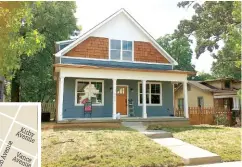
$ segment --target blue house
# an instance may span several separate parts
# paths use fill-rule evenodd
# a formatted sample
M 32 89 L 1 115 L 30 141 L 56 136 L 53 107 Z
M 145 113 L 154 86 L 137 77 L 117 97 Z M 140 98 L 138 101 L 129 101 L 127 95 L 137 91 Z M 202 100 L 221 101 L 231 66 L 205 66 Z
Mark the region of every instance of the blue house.
M 185 117 L 188 117 L 187 92 L 187 77 L 191 72 L 175 70 L 173 68 L 178 64 L 155 40 L 126 10 L 121 9 L 76 39 L 56 42 L 57 53 L 55 55 L 55 59 L 54 70 L 57 82 L 57 93 L 56 100 L 58 108 L 57 115 L 57 122 L 73 119 L 85 120 L 84 109 L 84 103 L 88 101 L 92 101 L 92 119 L 117 119 L 119 116 L 126 117 L 134 116 L 143 118 L 169 116 L 174 113 L 173 97 L 173 84 L 179 82 L 183 83 L 184 91 L 184 103 Z

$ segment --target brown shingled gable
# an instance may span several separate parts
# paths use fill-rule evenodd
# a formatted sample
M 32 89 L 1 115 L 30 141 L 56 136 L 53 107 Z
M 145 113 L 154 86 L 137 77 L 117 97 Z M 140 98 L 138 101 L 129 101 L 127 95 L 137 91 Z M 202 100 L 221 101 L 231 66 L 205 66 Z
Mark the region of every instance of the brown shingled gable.
M 170 63 L 153 45 L 151 43 L 147 42 L 135 41 L 134 44 L 134 60 L 137 61 L 145 62 L 162 63 Z
M 75 57 L 89 58 L 102 59 L 108 59 L 108 53 L 109 55 L 108 46 L 109 41 L 108 38 L 93 37 L 89 37 L 81 43 L 68 52 L 67 51 L 66 56 Z

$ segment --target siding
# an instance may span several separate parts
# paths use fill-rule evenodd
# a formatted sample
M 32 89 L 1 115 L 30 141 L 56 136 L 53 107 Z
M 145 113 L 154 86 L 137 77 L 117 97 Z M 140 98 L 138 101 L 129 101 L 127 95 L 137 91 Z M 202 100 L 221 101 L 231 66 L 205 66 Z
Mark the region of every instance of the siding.
M 188 106 L 191 107 L 197 107 L 198 105 L 197 98 L 199 97 L 203 97 L 204 101 L 204 107 L 212 107 L 214 106 L 213 95 L 211 92 L 205 91 L 202 90 L 196 87 L 191 85 L 191 88 L 189 92 L 188 90 Z M 175 92 L 175 108 L 178 108 L 178 99 L 180 98 L 184 98 L 183 91 L 183 86 L 182 86 L 176 91 Z
M 64 64 L 72 64 L 81 65 L 79 64 L 88 65 L 99 66 L 108 67 L 112 67 L 129 68 L 147 69 L 167 70 L 172 70 L 172 65 L 167 64 L 169 65 L 152 64 L 138 63 L 126 62 L 108 61 L 109 60 L 105 61 L 87 60 L 81 59 L 63 58 L 61 58 L 61 63 Z
M 163 63 L 169 63 L 169 61 L 155 48 L 154 47 L 151 43 L 147 42 L 135 41 L 134 44 L 134 60 L 137 61 L 146 62 Z
M 77 78 L 65 78 L 64 84 L 64 88 L 63 111 L 63 118 L 83 118 L 84 116 L 83 110 L 83 106 L 76 106 L 74 105 L 75 101 L 75 79 Z M 147 115 L 150 116 L 169 116 L 170 112 L 167 112 L 168 108 L 172 113 L 173 111 L 173 88 L 171 82 L 162 82 L 162 99 L 163 105 L 161 106 L 147 106 Z M 104 79 L 104 106 L 93 106 L 93 112 L 92 117 L 112 117 L 112 91 L 111 93 L 110 89 L 112 86 L 112 80 Z M 129 87 L 129 99 L 133 99 L 134 101 L 135 116 L 141 117 L 142 115 L 142 106 L 138 106 L 138 81 L 134 80 L 117 80 L 117 85 L 128 85 Z M 134 89 L 131 93 L 130 88 Z
M 108 38 L 94 37 L 89 37 L 81 43 L 68 52 L 65 56 L 74 57 L 90 58 L 101 59 L 109 59 L 109 40 Z M 134 48 L 133 46 L 134 52 L 134 61 L 146 62 L 153 63 L 166 63 L 170 64 L 170 63 L 150 42 L 134 41 Z M 63 48 L 69 44 L 63 44 L 62 43 L 61 48 Z
M 81 43 L 75 47 L 67 53 L 66 52 L 66 56 L 75 57 L 93 58 L 100 59 L 108 59 L 108 45 L 109 41 L 108 38 L 90 37 L 89 37 Z

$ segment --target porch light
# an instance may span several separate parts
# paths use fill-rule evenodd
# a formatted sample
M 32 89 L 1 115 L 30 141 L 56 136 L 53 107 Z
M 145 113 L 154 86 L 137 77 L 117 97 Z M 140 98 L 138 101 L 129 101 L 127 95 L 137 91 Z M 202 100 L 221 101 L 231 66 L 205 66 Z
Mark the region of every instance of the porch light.
M 114 91 L 113 90 L 112 86 L 111 88 L 110 86 L 110 92 Z
M 130 91 L 133 92 L 134 91 L 133 88 L 130 88 Z

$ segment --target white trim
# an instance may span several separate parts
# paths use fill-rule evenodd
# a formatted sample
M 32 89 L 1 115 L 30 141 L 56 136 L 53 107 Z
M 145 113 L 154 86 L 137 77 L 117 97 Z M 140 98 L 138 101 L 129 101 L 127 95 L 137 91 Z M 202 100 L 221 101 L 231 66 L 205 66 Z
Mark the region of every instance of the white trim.
M 81 82 L 83 81 L 84 82 L 89 82 L 89 84 L 92 82 L 98 82 L 102 83 L 102 103 L 100 104 L 92 104 L 92 106 L 104 106 L 104 80 L 100 80 L 86 79 L 76 79 L 75 82 L 75 99 L 74 106 L 84 106 L 84 104 L 78 104 L 77 101 L 77 86 L 78 84 L 76 83 Z
M 111 61 L 124 62 L 132 62 L 133 64 L 134 60 L 134 45 L 133 47 L 134 41 L 127 40 L 123 39 L 113 39 L 109 38 L 109 57 L 108 55 L 109 59 L 107 60 Z M 111 49 L 111 40 L 115 40 L 120 41 L 121 48 L 120 49 L 120 60 L 111 59 L 111 50 L 119 50 L 117 49 Z M 132 59 L 130 60 L 123 60 L 123 41 L 131 42 L 132 44 L 132 49 L 131 53 Z M 105 60 L 107 59 L 102 59 Z
M 123 116 L 129 116 L 129 108 L 128 104 L 129 96 L 129 85 L 117 85 L 118 88 L 119 86 L 122 87 L 126 87 L 127 88 L 127 92 L 126 103 L 127 107 L 126 105 L 127 110 L 127 114 L 125 115 L 120 115 Z M 116 96 L 117 96 L 117 95 L 116 94 Z
M 113 90 L 113 94 L 112 92 L 113 98 L 113 107 L 112 105 L 113 109 L 112 115 L 113 119 L 117 119 L 117 113 L 116 109 L 117 105 L 116 100 L 116 93 L 117 83 L 117 79 L 115 78 L 112 79 L 113 83 L 112 82 Z
M 102 59 L 92 58 L 78 57 L 62 56 L 60 56 L 60 60 L 62 58 L 73 59 L 88 60 L 104 61 L 111 62 L 109 61 L 118 62 L 128 62 L 132 63 L 145 64 L 160 65 L 168 65 L 172 66 L 172 64 L 168 63 L 156 63 L 150 62 L 134 61 L 129 61 L 121 60 L 123 61 L 119 60 L 114 60 L 110 59 L 110 48 L 109 51 L 109 59 Z M 134 56 L 133 57 L 134 59 Z
M 60 75 L 62 74 L 60 74 L 59 78 L 58 82 L 59 80 L 58 87 L 59 94 L 58 99 L 58 121 L 61 121 L 63 118 L 63 104 L 64 88 L 64 78 L 66 78 Z
M 118 11 L 103 21 L 78 38 L 69 45 L 64 48 L 55 54 L 55 56 L 59 56 L 58 57 L 63 55 L 69 51 L 83 41 L 88 38 L 91 34 L 92 33 L 104 25 L 115 17 L 119 15 L 120 13 L 124 13 L 141 31 L 147 36 L 152 43 L 155 48 L 173 64 L 176 65 L 178 65 L 178 63 L 163 49 L 149 33 L 133 18 L 126 10 L 122 8 Z
M 187 81 L 184 81 L 183 83 L 183 87 L 184 101 L 184 114 L 185 118 L 189 118 L 188 103 L 188 96 L 187 85 Z
M 139 81 L 144 79 L 150 81 L 165 81 L 182 82 L 187 80 L 187 74 L 185 73 L 169 73 L 156 71 L 152 72 L 141 71 L 125 70 L 106 69 L 104 70 L 97 68 L 98 69 L 90 68 L 92 69 L 84 68 L 71 68 L 59 67 L 55 70 L 59 72 L 60 72 L 62 76 L 69 77 L 78 78 L 82 78 L 89 79 L 87 78 L 94 79 L 92 78 L 104 80 L 102 79 L 111 79 L 116 78 L 120 79 L 133 80 L 139 80 Z
M 231 98 L 238 97 L 238 95 L 217 95 L 219 96 L 214 95 L 215 100 L 216 99 L 223 98 Z
M 142 116 L 143 118 L 147 118 L 147 112 L 146 97 L 146 80 L 142 80 L 142 93 L 143 91 L 142 98 L 143 103 L 142 110 Z
M 148 95 L 149 93 L 149 104 L 146 103 L 146 106 L 160 106 L 164 105 L 162 103 L 163 99 L 162 101 L 162 91 L 163 93 L 162 88 L 162 82 L 156 82 L 148 81 L 150 82 L 146 82 L 146 84 L 149 84 L 149 89 L 150 87 L 149 91 Z M 159 84 L 160 86 L 160 104 L 151 104 L 151 84 Z M 140 84 L 141 84 L 143 83 L 139 81 L 138 84 L 138 106 L 143 106 L 143 104 L 140 104 L 140 93 L 141 95 L 140 90 Z M 146 92 L 145 90 L 145 94 L 147 94 Z

